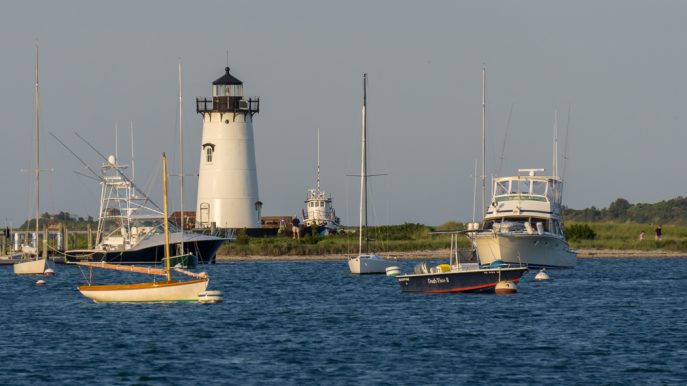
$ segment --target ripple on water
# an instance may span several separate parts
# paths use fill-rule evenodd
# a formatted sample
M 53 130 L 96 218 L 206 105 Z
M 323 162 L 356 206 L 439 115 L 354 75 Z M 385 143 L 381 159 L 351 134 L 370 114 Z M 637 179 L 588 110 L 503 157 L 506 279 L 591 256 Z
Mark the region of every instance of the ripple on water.
M 686 379 L 687 342 L 684 295 L 687 291 L 687 259 L 583 259 L 574 270 L 551 271 L 552 282 L 532 282 L 532 271 L 521 283 L 515 296 L 401 294 L 395 280 L 382 276 L 351 276 L 344 262 L 243 262 L 210 266 L 211 288 L 223 290 L 225 302 L 212 305 L 181 304 L 159 305 L 121 304 L 96 304 L 82 297 L 74 287 L 83 280 L 77 268 L 58 266 L 58 274 L 43 287 L 34 286 L 35 278 L 16 278 L 7 267 L 1 268 L 0 293 L 3 319 L 0 384 L 68 383 L 135 384 L 161 385 L 210 383 L 239 384 L 369 383 L 378 384 L 526 384 L 587 383 L 614 384 L 641 383 L 683 383 Z M 401 261 L 402 270 L 410 271 L 415 262 Z

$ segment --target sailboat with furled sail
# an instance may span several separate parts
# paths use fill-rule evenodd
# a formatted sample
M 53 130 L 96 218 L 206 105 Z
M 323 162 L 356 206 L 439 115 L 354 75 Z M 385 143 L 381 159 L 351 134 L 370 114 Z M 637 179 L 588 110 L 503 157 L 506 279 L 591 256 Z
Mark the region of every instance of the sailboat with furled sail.
M 36 45 L 35 82 L 35 129 L 36 133 L 35 152 L 36 161 L 35 172 L 35 195 L 36 200 L 35 207 L 35 221 L 34 246 L 23 245 L 23 254 L 22 259 L 15 263 L 13 266 L 14 273 L 18 275 L 39 275 L 44 274 L 47 262 L 47 254 L 44 247 L 44 256 L 40 257 L 39 238 L 39 234 L 40 174 L 40 132 L 39 117 L 40 109 L 39 86 L 38 45 Z
M 361 172 L 360 176 L 361 180 L 360 207 L 359 244 L 358 256 L 349 258 L 348 265 L 352 274 L 382 274 L 386 273 L 386 268 L 391 267 L 397 263 L 393 260 L 387 259 L 380 256 L 375 253 L 369 253 L 369 246 L 368 225 L 367 196 L 368 191 L 367 182 L 368 177 L 367 168 L 367 129 L 366 125 L 367 119 L 366 111 L 367 91 L 367 74 L 363 74 L 363 96 L 362 119 L 361 162 Z
M 100 262 L 76 262 L 75 264 L 92 268 L 98 268 L 140 273 L 159 276 L 163 276 L 165 280 L 130 284 L 108 284 L 98 285 L 90 284 L 78 286 L 78 290 L 85 296 L 97 302 L 146 302 L 150 303 L 179 302 L 197 302 L 201 294 L 205 292 L 209 283 L 209 276 L 205 273 L 195 273 L 176 267 L 174 271 L 194 278 L 193 280 L 179 281 L 172 279 L 171 272 L 169 239 L 167 177 L 166 157 L 164 153 L 162 157 L 163 167 L 164 214 L 165 248 L 164 268 L 133 266 L 125 266 Z

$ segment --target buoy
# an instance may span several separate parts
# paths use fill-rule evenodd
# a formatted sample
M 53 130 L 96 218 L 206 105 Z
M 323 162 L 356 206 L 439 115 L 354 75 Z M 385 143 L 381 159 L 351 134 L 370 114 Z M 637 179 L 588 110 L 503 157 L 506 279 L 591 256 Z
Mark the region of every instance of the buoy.
M 548 274 L 546 273 L 546 269 L 544 268 L 542 268 L 537 274 L 534 279 L 536 281 L 545 281 L 550 280 L 550 278 Z
M 35 284 L 39 286 L 41 285 L 45 285 L 46 283 L 46 281 L 41 279 L 39 279 Z
M 208 290 L 210 291 L 206 291 L 199 293 L 198 298 L 199 303 L 215 303 L 223 301 L 222 296 L 223 295 L 222 291 L 216 290 Z
M 385 275 L 394 277 L 401 274 L 400 269 L 398 266 L 390 266 L 385 269 L 387 274 Z
M 517 288 L 514 282 L 510 281 L 502 281 L 498 282 L 495 288 L 495 293 L 498 294 L 514 294 L 517 292 Z
M 53 269 L 49 268 L 48 268 L 44 271 L 44 275 L 47 276 L 53 276 L 55 275 L 55 271 Z

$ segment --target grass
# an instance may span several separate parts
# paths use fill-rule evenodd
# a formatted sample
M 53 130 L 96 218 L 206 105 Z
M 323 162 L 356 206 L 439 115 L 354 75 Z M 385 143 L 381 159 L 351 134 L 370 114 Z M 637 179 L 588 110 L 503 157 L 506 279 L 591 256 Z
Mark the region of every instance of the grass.
M 570 240 L 570 246 L 575 249 L 648 250 L 687 251 L 687 227 L 674 225 L 662 225 L 663 235 L 662 241 L 654 241 L 655 224 L 614 223 L 610 222 L 586 223 L 571 222 L 565 225 L 586 224 L 594 230 L 596 237 L 590 240 Z M 225 244 L 219 252 L 220 255 L 231 255 L 236 256 L 259 255 L 276 256 L 297 255 L 356 254 L 358 250 L 358 235 L 355 228 L 346 233 L 337 235 L 321 236 L 306 233 L 300 240 L 294 240 L 289 237 L 280 236 L 257 238 L 239 236 L 237 242 Z M 449 229 L 462 229 L 464 224 L 452 222 L 436 227 L 431 227 L 420 224 L 409 224 L 375 227 L 371 227 L 369 233 L 371 250 L 379 253 L 445 249 L 450 247 L 450 236 L 446 234 L 432 234 L 432 230 Z M 459 248 L 470 248 L 470 243 L 466 236 L 459 236 Z M 639 233 L 645 231 L 645 240 L 639 241 Z
M 359 236 L 356 229 L 352 229 L 342 234 L 325 236 L 313 235 L 305 232 L 300 240 L 294 240 L 289 236 L 276 236 L 256 238 L 239 235 L 236 242 L 225 244 L 217 254 L 222 255 L 231 255 L 235 256 L 258 255 L 276 256 L 293 255 L 357 254 Z M 431 232 L 434 228 L 419 224 L 404 224 L 391 226 L 369 227 L 370 251 L 381 252 L 396 252 L 445 249 L 450 247 L 450 236 L 446 234 L 432 234 Z M 470 248 L 470 242 L 465 236 L 459 238 L 459 248 Z
M 579 224 L 588 224 L 596 233 L 596 237 L 591 240 L 575 240 L 570 242 L 571 246 L 576 249 L 612 249 L 619 250 L 623 249 L 642 250 L 651 250 L 660 249 L 672 251 L 687 251 L 687 227 L 675 225 L 662 225 L 663 236 L 661 241 L 656 241 L 654 230 L 658 224 L 615 223 L 607 222 L 592 223 L 576 223 Z M 643 230 L 645 233 L 645 240 L 639 241 L 639 235 Z M 571 225 L 574 223 L 569 223 L 565 225 Z

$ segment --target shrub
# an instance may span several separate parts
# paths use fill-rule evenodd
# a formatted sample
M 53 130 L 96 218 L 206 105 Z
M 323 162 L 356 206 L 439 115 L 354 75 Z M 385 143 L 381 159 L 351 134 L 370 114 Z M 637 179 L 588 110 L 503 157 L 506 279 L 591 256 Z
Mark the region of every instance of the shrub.
M 596 233 L 591 227 L 586 224 L 573 224 L 565 227 L 565 234 L 569 240 L 592 240 L 596 238 Z

